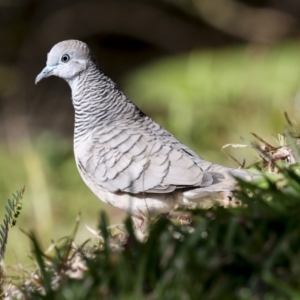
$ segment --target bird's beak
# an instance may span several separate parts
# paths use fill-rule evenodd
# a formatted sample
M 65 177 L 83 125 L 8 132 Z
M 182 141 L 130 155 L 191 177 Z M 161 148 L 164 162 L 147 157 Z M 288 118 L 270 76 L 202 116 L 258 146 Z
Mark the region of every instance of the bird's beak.
M 44 78 L 46 78 L 52 75 L 52 73 L 53 69 L 57 66 L 46 66 L 38 75 L 35 80 L 35 84 L 36 84 Z

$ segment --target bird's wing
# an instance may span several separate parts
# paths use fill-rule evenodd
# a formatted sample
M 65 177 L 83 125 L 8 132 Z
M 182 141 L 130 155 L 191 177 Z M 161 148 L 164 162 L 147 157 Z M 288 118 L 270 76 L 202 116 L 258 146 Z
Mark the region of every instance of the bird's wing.
M 146 192 L 159 193 L 166 193 L 171 192 L 177 188 L 197 186 L 207 186 L 213 182 L 213 176 L 205 172 L 196 164 L 191 155 L 181 149 L 172 142 L 166 143 L 149 129 L 145 130 L 142 127 L 137 130 L 128 126 L 106 126 L 93 135 L 93 140 L 83 167 L 88 175 L 98 184 L 102 187 L 112 192 L 120 191 L 134 193 Z

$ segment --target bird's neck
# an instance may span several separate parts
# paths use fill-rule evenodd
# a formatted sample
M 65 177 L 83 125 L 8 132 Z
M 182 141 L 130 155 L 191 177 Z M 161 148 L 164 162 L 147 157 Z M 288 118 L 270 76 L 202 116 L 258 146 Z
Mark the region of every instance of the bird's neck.
M 91 67 L 77 76 L 72 80 L 68 82 L 72 90 L 72 99 L 75 112 L 75 135 L 83 135 L 96 128 L 111 124 L 120 120 L 130 118 L 134 115 L 136 108 L 133 104 L 123 93 L 119 91 L 115 83 L 109 78 L 99 69 L 95 66 L 91 66 Z

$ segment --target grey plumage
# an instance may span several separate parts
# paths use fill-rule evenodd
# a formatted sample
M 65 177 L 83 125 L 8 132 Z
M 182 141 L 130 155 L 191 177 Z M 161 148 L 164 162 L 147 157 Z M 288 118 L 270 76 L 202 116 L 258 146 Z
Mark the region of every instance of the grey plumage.
M 88 187 L 102 200 L 126 211 L 136 217 L 142 219 L 150 213 L 167 213 L 177 204 L 190 206 L 199 205 L 203 207 L 212 205 L 216 202 L 230 203 L 230 195 L 235 186 L 233 175 L 246 179 L 250 179 L 254 176 L 242 170 L 226 168 L 206 161 L 180 142 L 171 134 L 139 110 L 117 87 L 113 81 L 102 73 L 86 43 L 75 40 L 68 40 L 56 44 L 51 50 L 48 55 L 47 65 L 37 77 L 36 82 L 46 77 L 53 75 L 63 78 L 69 83 L 72 91 L 72 99 L 75 111 L 74 150 L 78 170 Z

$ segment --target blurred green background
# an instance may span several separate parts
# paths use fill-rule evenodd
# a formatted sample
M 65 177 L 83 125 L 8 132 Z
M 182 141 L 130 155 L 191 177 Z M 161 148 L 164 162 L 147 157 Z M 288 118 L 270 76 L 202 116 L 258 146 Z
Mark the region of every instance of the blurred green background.
M 0 202 L 0 217 L 5 214 L 4 205 L 8 197 L 17 189 L 26 186 L 22 212 L 17 225 L 25 231 L 36 230 L 46 248 L 53 241 L 71 232 L 78 212 L 83 214 L 77 242 L 81 242 L 92 236 L 84 225 L 96 228 L 100 209 L 109 211 L 111 224 L 119 222 L 124 218 L 124 213 L 104 204 L 95 197 L 84 184 L 76 169 L 72 150 L 73 113 L 68 86 L 59 78 L 50 78 L 34 87 L 34 78 L 45 65 L 46 54 L 55 43 L 68 38 L 82 39 L 90 45 L 104 71 L 116 81 L 121 89 L 146 113 L 170 131 L 180 140 L 188 145 L 205 159 L 231 167 L 235 166 L 222 151 L 222 146 L 228 143 L 243 143 L 240 138 L 252 139 L 250 133 L 254 132 L 272 143 L 285 127 L 284 110 L 297 121 L 300 108 L 300 49 L 299 36 L 300 4 L 295 1 L 251 1 L 216 0 L 208 2 L 199 0 L 173 1 L 63 1 L 23 1 L 0 2 L 0 114 Z M 27 261 L 29 246 L 28 239 L 18 228 L 14 228 L 9 237 L 6 258 L 7 265 Z M 228 151 L 241 161 L 245 158 L 247 166 L 256 160 L 256 154 L 251 150 L 237 149 Z

